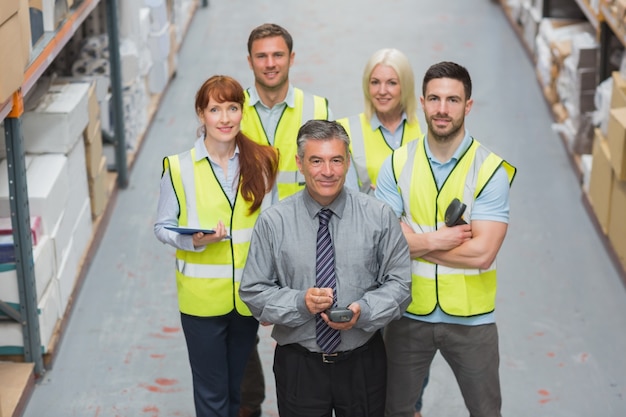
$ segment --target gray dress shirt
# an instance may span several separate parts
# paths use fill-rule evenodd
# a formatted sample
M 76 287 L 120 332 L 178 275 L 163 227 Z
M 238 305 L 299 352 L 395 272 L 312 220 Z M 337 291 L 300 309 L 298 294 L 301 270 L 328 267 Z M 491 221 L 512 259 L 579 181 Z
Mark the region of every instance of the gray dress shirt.
M 335 252 L 338 306 L 344 307 L 356 301 L 361 306 L 361 314 L 354 328 L 342 332 L 342 341 L 337 351 L 352 350 L 366 343 L 376 331 L 395 319 L 400 318 L 411 300 L 411 275 L 409 250 L 396 216 L 388 206 L 372 197 L 344 187 L 340 195 L 328 206 L 333 212 L 329 225 Z M 309 192 L 305 189 L 262 212 L 254 228 L 239 294 L 259 321 L 274 324 L 272 335 L 279 345 L 297 343 L 314 352 L 321 352 L 316 342 L 315 315 L 308 311 L 304 299 L 306 290 L 316 285 L 316 241 L 319 224 L 318 213 L 322 207 L 310 197 Z

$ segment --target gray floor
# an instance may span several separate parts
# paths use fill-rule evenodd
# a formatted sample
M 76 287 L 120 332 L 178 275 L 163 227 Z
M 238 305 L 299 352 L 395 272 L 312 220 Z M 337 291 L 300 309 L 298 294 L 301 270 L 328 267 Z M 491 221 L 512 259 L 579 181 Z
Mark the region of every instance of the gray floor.
M 172 250 L 158 243 L 152 234 L 162 157 L 190 148 L 197 125 L 193 109 L 194 94 L 202 81 L 214 73 L 232 74 L 246 86 L 253 82 L 246 60 L 246 38 L 252 27 L 271 20 L 287 27 L 295 37 L 296 60 L 291 72 L 293 83 L 328 97 L 337 118 L 362 110 L 361 71 L 370 53 L 385 46 L 403 49 L 413 64 L 419 89 L 425 68 L 441 60 L 455 60 L 467 66 L 473 76 L 475 105 L 466 122 L 472 134 L 520 169 L 512 189 L 511 226 L 498 263 L 501 271 L 497 311 L 501 344 L 501 374 L 505 416 L 584 416 L 623 417 L 626 413 L 626 296 L 624 287 L 582 205 L 580 185 L 558 136 L 551 129 L 551 120 L 528 57 L 499 6 L 488 0 L 355 0 L 306 2 L 289 0 L 212 0 L 208 9 L 198 10 L 181 51 L 177 77 L 172 81 L 132 171 L 129 188 L 120 192 L 110 223 L 88 273 L 53 367 L 35 388 L 24 417 L 59 416 L 181 416 L 193 416 L 190 374 L 176 303 Z M 440 355 L 433 365 L 431 381 L 425 395 L 425 417 L 467 416 L 457 386 Z M 263 328 L 262 351 L 269 389 L 263 416 L 277 416 L 271 370 L 272 340 Z

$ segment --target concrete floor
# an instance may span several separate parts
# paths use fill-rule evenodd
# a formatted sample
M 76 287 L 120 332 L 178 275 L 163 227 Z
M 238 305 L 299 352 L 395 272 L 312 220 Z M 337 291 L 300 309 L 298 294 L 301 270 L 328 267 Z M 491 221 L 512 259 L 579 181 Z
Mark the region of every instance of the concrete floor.
M 25 410 L 24 417 L 193 416 L 191 377 L 177 309 L 173 271 L 173 250 L 158 243 L 152 232 L 162 157 L 191 147 L 197 125 L 193 107 L 194 94 L 203 80 L 216 73 L 233 75 L 247 87 L 253 80 L 246 61 L 246 36 L 255 25 L 270 21 L 284 25 L 294 35 L 296 56 L 291 78 L 295 85 L 328 97 L 336 118 L 362 111 L 361 71 L 371 52 L 383 47 L 397 47 L 410 57 L 420 89 L 422 76 L 429 64 L 450 59 L 465 65 L 473 76 L 475 105 L 466 122 L 473 135 L 519 168 L 512 190 L 511 226 L 499 259 L 500 275 L 498 310 L 504 416 L 588 416 L 623 417 L 626 413 L 626 290 L 582 204 L 580 184 L 559 137 L 551 129 L 552 119 L 545 104 L 529 58 L 498 4 L 485 0 L 321 0 L 313 2 L 286 0 L 211 0 L 209 8 L 197 11 L 180 53 L 178 73 L 166 93 L 130 175 L 130 187 L 120 190 L 111 220 L 87 275 L 52 369 L 39 381 Z M 467 416 L 458 388 L 446 364 L 437 356 L 425 396 L 424 417 Z M 266 328 L 261 330 L 261 345 L 268 387 L 263 416 L 277 416 L 271 368 L 273 343 Z

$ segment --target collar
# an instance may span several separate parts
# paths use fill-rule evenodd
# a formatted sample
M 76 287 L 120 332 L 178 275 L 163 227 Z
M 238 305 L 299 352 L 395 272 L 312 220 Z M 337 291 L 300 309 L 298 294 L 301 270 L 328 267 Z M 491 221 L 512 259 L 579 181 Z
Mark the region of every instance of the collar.
M 204 137 L 200 137 L 195 140 L 194 146 L 196 154 L 195 162 L 199 161 L 205 158 L 211 159 L 209 154 L 204 143 Z M 232 159 L 234 156 L 239 154 L 239 150 L 238 145 L 236 145 L 234 153 L 229 159 Z
M 380 121 L 375 111 L 370 120 L 370 124 L 372 131 L 373 131 L 379 128 L 388 130 Z M 400 122 L 398 126 L 403 123 L 407 120 L 407 116 L 405 112 L 403 110 L 402 116 Z
M 464 137 L 462 141 L 449 161 L 439 162 L 433 155 L 429 147 L 427 137 L 427 133 L 424 137 L 425 148 L 426 154 L 430 162 L 436 164 L 443 165 L 448 163 L 457 161 L 462 154 L 469 148 L 472 142 L 472 139 L 466 128 Z
M 261 100 L 257 90 L 256 85 L 254 85 L 248 89 L 250 99 L 249 100 L 249 106 L 255 106 L 258 104 L 263 106 L 268 109 L 270 108 L 264 104 Z M 295 107 L 295 98 L 294 87 L 290 82 L 288 89 L 285 99 L 281 103 L 277 103 L 276 106 L 279 106 L 285 103 L 288 107 L 293 108 Z
M 303 202 L 306 209 L 310 218 L 314 219 L 322 208 L 327 208 L 331 210 L 337 217 L 341 218 L 347 201 L 347 194 L 351 191 L 344 186 L 338 196 L 327 206 L 323 206 L 313 199 L 308 192 L 306 188 L 301 191 Z

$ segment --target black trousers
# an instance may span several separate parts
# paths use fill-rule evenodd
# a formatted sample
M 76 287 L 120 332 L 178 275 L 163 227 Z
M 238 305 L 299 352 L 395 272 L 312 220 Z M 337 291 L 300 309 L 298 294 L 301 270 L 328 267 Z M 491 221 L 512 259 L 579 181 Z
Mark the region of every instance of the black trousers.
M 377 332 L 367 344 L 346 354 L 333 363 L 325 363 L 322 359 L 322 355 L 310 352 L 299 345 L 277 345 L 274 360 L 274 371 L 276 383 L 278 408 L 281 417 L 331 417 L 334 411 L 336 417 L 384 417 L 386 386 L 386 355 L 383 341 L 379 331 Z

